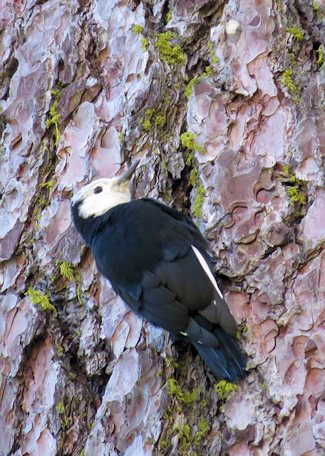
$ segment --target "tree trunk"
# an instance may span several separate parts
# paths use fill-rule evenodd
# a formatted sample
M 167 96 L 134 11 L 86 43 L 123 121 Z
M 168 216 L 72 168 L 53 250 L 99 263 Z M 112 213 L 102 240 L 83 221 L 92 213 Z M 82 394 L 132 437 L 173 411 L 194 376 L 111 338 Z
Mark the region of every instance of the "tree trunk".
M 1 179 L 0 274 L 1 296 L 0 319 L 0 455 L 213 455 L 252 455 L 317 456 L 325 453 L 324 389 L 325 373 L 325 255 L 325 191 L 324 186 L 325 102 L 325 4 L 324 0 L 254 1 L 116 0 L 2 1 L 0 7 Z M 229 394 L 231 386 L 218 383 L 192 349 L 181 347 L 179 353 L 166 333 L 135 316 L 113 292 L 107 280 L 98 274 L 91 255 L 72 225 L 70 210 L 71 193 L 96 176 L 110 177 L 139 157 L 140 161 L 134 182 L 134 197 L 155 197 L 192 216 L 210 241 L 211 249 L 217 258 L 216 270 L 222 277 L 227 302 L 240 325 L 240 343 L 250 356 L 248 378 Z

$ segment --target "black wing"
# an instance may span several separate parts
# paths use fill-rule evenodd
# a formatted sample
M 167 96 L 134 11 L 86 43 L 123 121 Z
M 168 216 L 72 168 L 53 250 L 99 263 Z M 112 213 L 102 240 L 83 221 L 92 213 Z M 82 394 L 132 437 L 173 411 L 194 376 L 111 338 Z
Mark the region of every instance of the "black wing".
M 207 252 L 207 242 L 190 219 L 177 211 L 150 199 L 142 199 L 114 207 L 107 213 L 91 245 L 99 271 L 110 280 L 115 291 L 136 311 L 152 323 L 165 329 L 176 335 L 182 334 L 199 347 L 198 351 L 208 363 L 212 355 L 206 356 L 202 353 L 203 347 L 207 347 L 214 352 L 218 351 L 218 364 L 227 366 L 226 356 L 220 348 L 221 344 L 217 328 L 223 328 L 228 334 L 235 335 L 236 323 L 224 301 L 218 295 L 212 282 L 200 264 L 192 246 L 196 247 L 202 254 L 209 268 L 212 269 Z M 236 369 L 224 367 L 213 371 L 219 377 L 229 379 L 239 375 Z

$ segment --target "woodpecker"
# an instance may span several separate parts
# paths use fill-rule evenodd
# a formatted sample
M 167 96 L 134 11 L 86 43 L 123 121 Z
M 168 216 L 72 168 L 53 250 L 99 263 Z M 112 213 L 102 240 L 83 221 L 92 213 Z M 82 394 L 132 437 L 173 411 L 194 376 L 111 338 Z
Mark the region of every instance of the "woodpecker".
M 80 189 L 72 198 L 71 207 L 74 224 L 86 243 L 91 249 L 98 269 L 110 282 L 115 292 L 137 313 L 154 325 L 161 327 L 170 332 L 174 338 L 184 339 L 193 344 L 216 378 L 237 381 L 245 376 L 246 357 L 242 352 L 235 338 L 237 324 L 226 303 L 213 272 L 213 265 L 208 250 L 208 242 L 189 217 L 176 210 L 153 199 L 145 198 L 131 201 L 130 180 L 137 166 L 137 161 L 122 177 L 102 178 L 94 181 Z

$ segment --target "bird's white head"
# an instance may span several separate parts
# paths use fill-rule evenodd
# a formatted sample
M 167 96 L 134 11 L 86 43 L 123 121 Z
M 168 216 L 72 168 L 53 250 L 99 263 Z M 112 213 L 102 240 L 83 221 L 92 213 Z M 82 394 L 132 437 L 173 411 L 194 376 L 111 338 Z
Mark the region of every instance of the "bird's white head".
M 137 160 L 124 175 L 120 177 L 104 178 L 98 179 L 92 182 L 81 189 L 73 196 L 71 202 L 73 207 L 78 204 L 78 214 L 82 219 L 86 219 L 103 215 L 110 209 L 120 204 L 129 202 L 131 199 L 131 194 L 129 186 L 129 181 L 135 170 L 138 163 Z

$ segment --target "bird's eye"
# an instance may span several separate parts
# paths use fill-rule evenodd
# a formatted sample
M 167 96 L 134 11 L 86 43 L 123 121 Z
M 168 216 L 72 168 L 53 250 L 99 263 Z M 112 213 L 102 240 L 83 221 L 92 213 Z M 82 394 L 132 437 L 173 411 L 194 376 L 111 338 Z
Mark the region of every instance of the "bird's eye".
M 94 192 L 94 194 L 97 194 L 102 192 L 103 190 L 104 189 L 100 186 L 96 186 L 98 187 L 95 187 Z

